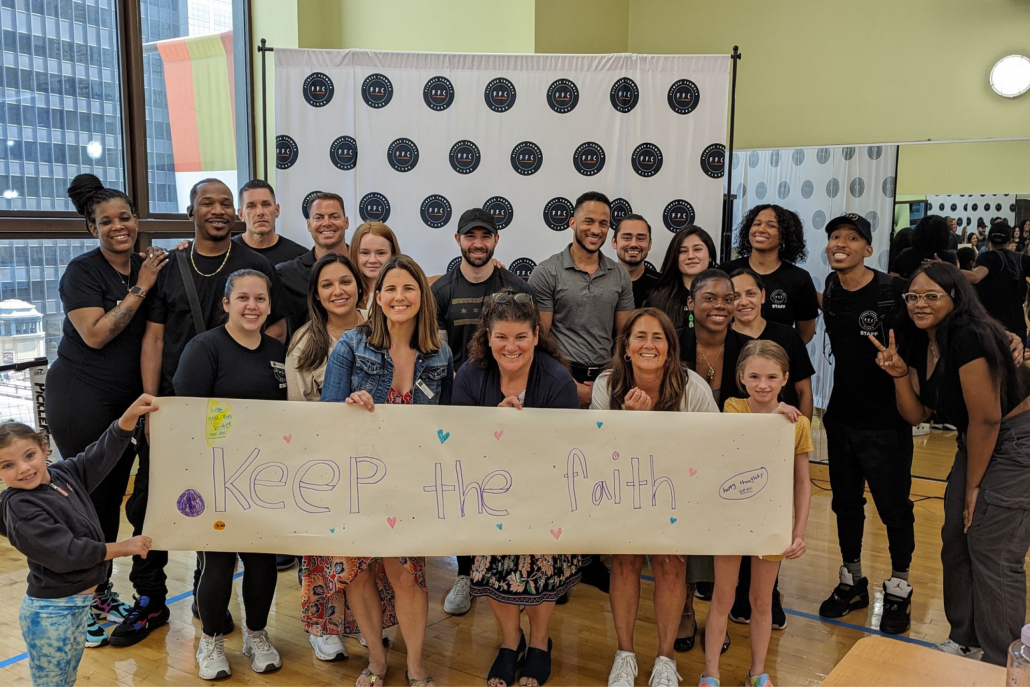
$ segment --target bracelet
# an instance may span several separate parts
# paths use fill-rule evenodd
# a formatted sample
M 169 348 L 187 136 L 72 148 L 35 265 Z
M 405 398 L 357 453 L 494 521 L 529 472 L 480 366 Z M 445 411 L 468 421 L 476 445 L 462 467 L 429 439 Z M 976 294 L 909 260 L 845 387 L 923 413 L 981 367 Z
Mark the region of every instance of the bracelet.
M 903 374 L 898 376 L 887 374 L 891 377 L 895 379 L 901 379 L 907 377 L 909 373 L 908 369 L 905 370 L 907 371 Z

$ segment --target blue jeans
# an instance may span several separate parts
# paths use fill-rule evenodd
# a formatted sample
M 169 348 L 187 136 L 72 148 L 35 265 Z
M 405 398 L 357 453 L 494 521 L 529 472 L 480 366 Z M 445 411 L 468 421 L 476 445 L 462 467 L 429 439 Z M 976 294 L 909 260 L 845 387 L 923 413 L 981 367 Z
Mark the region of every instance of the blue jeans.
M 84 640 L 93 594 L 78 594 L 62 598 L 46 599 L 26 596 L 21 606 L 19 617 L 21 631 L 28 650 L 32 683 L 36 687 L 61 687 L 74 685 L 78 668 L 84 649 Z

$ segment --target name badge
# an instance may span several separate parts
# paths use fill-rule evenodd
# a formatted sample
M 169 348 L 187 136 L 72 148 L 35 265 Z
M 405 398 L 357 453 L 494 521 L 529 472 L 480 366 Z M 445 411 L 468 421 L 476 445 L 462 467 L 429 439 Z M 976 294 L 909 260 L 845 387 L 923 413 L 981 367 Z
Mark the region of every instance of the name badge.
M 420 379 L 415 383 L 416 388 L 420 389 L 429 399 L 433 399 L 435 395 L 427 385 Z

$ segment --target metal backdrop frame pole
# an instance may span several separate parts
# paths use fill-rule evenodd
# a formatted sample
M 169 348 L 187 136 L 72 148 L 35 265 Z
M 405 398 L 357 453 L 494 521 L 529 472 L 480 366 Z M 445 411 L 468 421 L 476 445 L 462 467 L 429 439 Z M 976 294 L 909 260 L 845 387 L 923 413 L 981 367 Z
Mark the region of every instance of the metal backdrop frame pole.
M 732 70 L 729 133 L 728 134 L 728 144 L 724 164 L 726 171 L 726 191 L 724 195 L 720 253 L 721 261 L 725 262 L 729 257 L 732 246 L 732 226 L 734 191 L 732 185 L 732 178 L 734 143 L 737 72 L 738 64 L 742 57 L 738 46 L 734 45 L 731 54 Z
M 262 138 L 263 160 L 263 180 L 268 181 L 267 121 L 267 96 L 266 73 L 266 52 L 274 52 L 274 48 L 267 46 L 266 38 L 261 38 L 257 49 L 261 56 L 261 89 L 262 111 Z

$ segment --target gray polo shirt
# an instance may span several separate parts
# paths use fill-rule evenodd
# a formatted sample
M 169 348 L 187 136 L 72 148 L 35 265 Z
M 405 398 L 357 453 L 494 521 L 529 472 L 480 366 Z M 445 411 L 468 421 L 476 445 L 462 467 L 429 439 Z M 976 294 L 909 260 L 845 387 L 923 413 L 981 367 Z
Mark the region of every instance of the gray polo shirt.
M 552 332 L 562 353 L 570 362 L 590 366 L 601 366 L 612 356 L 615 311 L 632 311 L 635 306 L 631 279 L 627 271 L 617 263 L 599 253 L 599 267 L 592 275 L 575 266 L 570 245 L 565 250 L 548 258 L 539 264 L 528 281 L 539 311 L 553 313 Z

